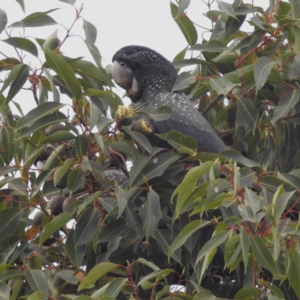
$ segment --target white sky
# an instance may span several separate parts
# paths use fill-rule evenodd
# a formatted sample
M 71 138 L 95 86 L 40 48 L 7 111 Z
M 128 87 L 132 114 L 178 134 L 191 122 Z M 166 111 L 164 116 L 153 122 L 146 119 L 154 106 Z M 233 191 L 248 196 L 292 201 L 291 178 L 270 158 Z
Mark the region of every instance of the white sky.
M 183 49 L 188 45 L 179 28 L 171 16 L 169 0 L 77 0 L 75 6 L 77 8 L 81 7 L 82 3 L 85 8 L 81 14 L 85 19 L 95 25 L 98 31 L 97 41 L 95 43 L 103 57 L 103 67 L 111 63 L 111 59 L 114 53 L 122 47 L 133 44 L 146 46 L 154 49 L 163 55 L 168 59 L 171 60 Z M 70 5 L 64 3 L 56 0 L 24 0 L 25 4 L 25 16 L 18 3 L 14 0 L 0 0 L 0 8 L 6 12 L 8 17 L 8 25 L 20 20 L 31 13 L 41 11 L 46 11 L 55 8 L 60 8 L 49 15 L 58 22 L 69 28 L 75 18 L 75 12 Z M 58 28 L 58 35 L 61 40 L 65 37 L 66 31 L 62 26 L 48 26 L 40 28 L 26 28 L 25 31 L 17 29 L 7 31 L 14 36 L 20 36 L 46 38 L 49 36 Z M 81 38 L 77 36 L 68 39 L 61 49 L 64 54 L 68 56 L 75 57 L 83 56 L 86 60 L 92 60 L 90 54 Z M 206 4 L 203 3 L 209 0 L 192 0 L 187 12 L 190 19 L 202 26 L 210 28 L 210 20 L 202 15 L 208 11 Z M 35 57 L 25 52 L 26 57 L 24 62 L 34 67 L 40 67 L 41 63 Z M 11 53 L 13 47 L 8 47 L 5 43 L 1 43 L 0 51 L 10 56 L 16 56 L 15 52 Z M 81 19 L 76 24 L 72 31 L 75 34 L 84 37 Z M 35 106 L 32 95 L 28 96 L 29 105 L 23 108 L 25 113 Z M 267 7 L 269 0 L 253 0 L 254 5 Z M 198 42 L 201 44 L 203 29 L 196 27 L 198 31 Z M 0 36 L 1 40 L 7 38 L 7 34 L 3 31 Z M 217 5 L 216 0 L 211 8 L 217 9 Z M 23 99 L 18 95 L 17 101 L 22 103 Z M 234 0 L 222 0 L 231 4 Z M 245 0 L 245 3 L 251 3 L 251 0 Z M 42 62 L 44 61 L 42 52 L 41 54 Z M 3 74 L 0 74 L 0 79 L 3 79 Z M 0 59 L 4 58 L 0 53 Z M 207 32 L 205 37 L 209 38 Z

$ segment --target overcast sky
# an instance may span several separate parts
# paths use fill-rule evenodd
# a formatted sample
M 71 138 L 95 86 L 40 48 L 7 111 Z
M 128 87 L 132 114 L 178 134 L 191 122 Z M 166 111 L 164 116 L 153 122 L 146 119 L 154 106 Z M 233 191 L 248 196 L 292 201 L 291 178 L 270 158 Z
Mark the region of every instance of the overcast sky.
M 183 49 L 187 46 L 186 41 L 177 25 L 172 18 L 170 11 L 170 0 L 77 0 L 75 6 L 77 9 L 83 5 L 84 9 L 81 16 L 96 26 L 98 33 L 96 44 L 103 57 L 103 63 L 104 67 L 111 63 L 111 59 L 114 53 L 119 49 L 124 46 L 133 44 L 147 46 L 154 49 L 164 55 L 167 59 L 171 60 Z M 6 12 L 8 17 L 8 24 L 11 24 L 22 19 L 26 16 L 34 12 L 45 11 L 56 8 L 60 9 L 49 14 L 58 22 L 69 28 L 75 18 L 75 12 L 70 5 L 64 3 L 57 0 L 24 0 L 25 4 L 25 16 L 18 3 L 14 0 L 0 0 L 1 5 L 0 8 Z M 11 32 L 12 36 L 19 36 L 47 38 L 57 29 L 59 38 L 64 39 L 66 32 L 63 26 L 48 26 L 41 28 L 26 28 L 25 31 L 15 29 Z M 191 0 L 191 4 L 187 10 L 187 14 L 190 19 L 204 27 L 211 27 L 210 21 L 203 14 L 207 12 L 209 8 L 203 3 L 209 0 Z M 80 37 L 76 36 L 68 39 L 61 49 L 67 56 L 76 57 L 82 56 L 89 60 L 92 59 L 84 43 Z M 40 62 L 30 54 L 26 54 L 25 62 L 33 67 L 41 67 Z M 78 20 L 71 33 L 84 37 L 84 33 L 82 27 L 82 20 Z M 7 53 L 13 49 L 2 42 L 0 51 L 10 56 L 15 56 L 15 53 Z M 270 1 L 267 0 L 253 0 L 254 4 L 258 6 L 264 5 L 266 7 Z M 204 30 L 198 27 L 198 41 L 201 42 Z M 0 39 L 7 38 L 6 32 L 2 32 Z M 211 9 L 217 9 L 217 4 L 215 0 Z M 224 0 L 224 2 L 232 3 L 234 0 Z M 245 0 L 245 3 L 252 3 L 252 0 Z M 204 33 L 204 37 L 208 38 L 208 33 Z M 0 53 L 0 59 L 4 58 Z
M 98 30 L 98 36 L 96 44 L 107 63 L 110 63 L 112 55 L 121 47 L 132 44 L 144 45 L 155 49 L 171 59 L 186 46 L 186 42 L 177 25 L 172 19 L 170 11 L 170 4 L 168 0 L 85 0 L 77 1 L 75 7 L 80 7 L 83 3 L 84 9 L 81 15 L 87 20 L 95 25 Z M 72 23 L 75 17 L 75 11 L 71 10 L 69 5 L 55 0 L 50 1 L 42 0 L 24 0 L 27 15 L 37 11 L 46 11 L 55 8 L 61 8 L 50 14 L 57 22 L 69 27 Z M 16 1 L 12 0 L 7 1 L 1 0 L 2 4 L 1 8 L 6 11 L 8 18 L 8 24 L 21 20 L 24 15 L 19 5 Z M 193 19 L 204 24 L 209 20 L 200 16 L 207 11 L 204 4 L 201 0 L 192 0 L 187 14 Z M 82 55 L 84 45 L 80 39 L 76 38 L 72 38 L 64 45 L 63 50 L 70 55 L 69 50 L 72 49 L 73 55 Z M 50 26 L 37 31 L 37 28 L 30 29 L 26 27 L 26 35 L 38 35 L 44 38 L 51 34 L 56 28 L 56 26 Z M 72 32 L 83 36 L 82 26 L 82 22 L 78 21 Z M 64 27 L 59 27 L 58 33 L 60 38 L 64 38 L 65 32 Z M 3 32 L 0 38 L 6 38 Z
M 98 30 L 98 36 L 96 44 L 107 63 L 110 63 L 112 55 L 121 47 L 132 44 L 144 45 L 153 48 L 171 60 L 176 54 L 184 48 L 187 44 L 179 28 L 172 18 L 170 11 L 170 2 L 165 0 L 77 0 L 75 5 L 78 9 L 83 3 L 84 9 L 81 15 L 87 20 L 95 25 Z M 44 0 L 24 0 L 27 15 L 37 11 L 46 11 L 55 8 L 60 9 L 50 14 L 57 22 L 69 27 L 74 20 L 75 14 L 68 4 L 55 0 L 48 1 Z M 210 21 L 203 14 L 208 11 L 207 6 L 203 3 L 209 0 L 191 0 L 191 3 L 187 11 L 187 15 L 195 22 L 205 27 L 210 27 Z M 0 0 L 1 8 L 6 11 L 8 18 L 8 24 L 21 20 L 24 15 L 18 3 L 14 0 L 5 1 Z M 80 39 L 74 37 L 67 42 L 62 49 L 70 56 L 70 49 L 74 56 L 83 54 L 89 55 Z M 26 27 L 26 35 L 28 36 L 37 34 L 41 37 L 45 38 L 55 30 L 57 26 L 50 26 L 37 31 L 37 28 L 30 29 Z M 72 32 L 83 36 L 82 26 L 82 22 L 78 21 Z M 269 0 L 254 0 L 254 4 L 259 5 L 267 5 Z M 59 26 L 58 34 L 63 39 L 65 32 L 63 27 Z M 196 27 L 199 30 L 200 42 L 203 29 Z M 216 9 L 218 4 L 214 1 L 212 8 Z M 5 38 L 5 33 L 1 33 L 1 38 Z M 224 2 L 232 3 L 233 1 L 225 0 Z M 245 3 L 251 3 L 251 0 L 246 0 Z

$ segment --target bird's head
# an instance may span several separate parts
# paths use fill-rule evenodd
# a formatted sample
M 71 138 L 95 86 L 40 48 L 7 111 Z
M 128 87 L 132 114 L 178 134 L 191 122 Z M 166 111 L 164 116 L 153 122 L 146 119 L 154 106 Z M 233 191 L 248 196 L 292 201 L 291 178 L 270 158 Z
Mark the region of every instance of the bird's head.
M 127 46 L 122 48 L 114 54 L 112 61 L 113 61 L 112 74 L 113 78 L 117 84 L 126 90 L 126 94 L 134 103 L 148 96 L 155 96 L 155 94 L 163 92 L 170 92 L 177 78 L 177 74 L 172 64 L 160 54 L 153 50 L 146 47 L 138 46 Z

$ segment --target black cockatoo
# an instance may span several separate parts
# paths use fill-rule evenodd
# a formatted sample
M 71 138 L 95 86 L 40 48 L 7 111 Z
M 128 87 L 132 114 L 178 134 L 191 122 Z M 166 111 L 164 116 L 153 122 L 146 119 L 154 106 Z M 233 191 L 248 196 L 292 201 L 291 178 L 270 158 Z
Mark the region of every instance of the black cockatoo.
M 153 50 L 146 47 L 138 46 L 126 46 L 115 53 L 113 57 L 112 76 L 117 84 L 126 90 L 126 95 L 132 100 L 134 111 L 149 106 L 158 107 L 162 105 L 169 105 L 172 109 L 172 113 L 170 119 L 163 121 L 157 121 L 151 120 L 151 129 L 153 133 L 166 133 L 172 130 L 178 131 L 185 135 L 193 137 L 197 141 L 198 147 L 198 152 L 207 152 L 218 153 L 227 148 L 224 143 L 215 130 L 194 106 L 188 97 L 181 92 L 172 92 L 172 88 L 178 76 L 175 69 L 171 63 L 160 54 Z

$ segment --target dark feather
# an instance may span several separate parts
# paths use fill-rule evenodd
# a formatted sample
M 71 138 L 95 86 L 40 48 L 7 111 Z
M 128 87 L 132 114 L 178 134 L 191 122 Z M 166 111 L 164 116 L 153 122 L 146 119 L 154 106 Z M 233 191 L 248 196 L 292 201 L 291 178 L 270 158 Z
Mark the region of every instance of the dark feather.
M 177 77 L 177 74 L 173 65 L 158 53 L 151 49 L 139 46 L 128 46 L 121 49 L 114 55 L 113 60 L 119 63 L 124 62 L 132 72 L 133 77 L 137 84 L 138 88 L 135 94 L 128 94 L 134 104 L 133 106 L 136 110 L 148 106 L 158 107 L 162 105 L 169 105 L 172 109 L 172 114 L 169 120 L 163 121 L 153 121 L 158 133 L 166 133 L 171 130 L 175 130 L 192 137 L 198 142 L 198 152 L 209 152 L 218 153 L 227 148 L 224 143 L 215 130 L 203 116 L 199 112 L 189 98 L 182 93 L 178 92 L 171 92 Z

